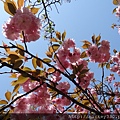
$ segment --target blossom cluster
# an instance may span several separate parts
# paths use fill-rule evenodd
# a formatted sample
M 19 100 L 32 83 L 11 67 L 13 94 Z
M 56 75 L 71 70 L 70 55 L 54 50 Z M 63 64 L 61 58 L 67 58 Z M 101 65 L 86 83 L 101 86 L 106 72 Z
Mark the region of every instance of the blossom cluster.
M 102 40 L 100 44 L 102 46 L 99 47 L 95 44 L 90 45 L 90 46 L 86 52 L 89 57 L 90 57 L 90 61 L 94 62 L 103 63 L 108 61 L 110 57 L 110 51 L 109 53 L 110 49 L 110 45 L 108 41 L 106 40 Z
M 112 62 L 113 66 L 112 65 L 110 69 L 112 72 L 116 72 L 119 76 L 120 74 L 120 52 L 117 52 L 115 55 L 111 56 L 111 64 Z
M 16 40 L 20 38 L 22 33 L 23 32 L 24 32 L 24 36 L 25 42 L 29 42 L 34 41 L 39 39 L 40 35 L 41 24 L 40 19 L 36 17 L 33 13 L 30 12 L 28 8 L 24 8 L 22 9 L 18 9 L 13 17 L 10 17 L 6 24 L 3 25 L 3 33 L 8 39 L 12 40 Z M 22 36 L 22 40 L 23 42 L 23 38 Z
M 22 97 L 15 102 L 14 105 L 14 113 L 56 113 L 57 111 L 58 110 L 62 112 L 64 110 L 64 106 L 66 106 L 70 105 L 71 102 L 66 97 L 60 96 L 62 97 L 52 99 L 50 95 L 50 92 L 49 92 L 46 84 L 45 83 L 42 85 L 37 89 L 33 92 L 31 93 L 26 96 Z M 28 92 L 36 87 L 40 85 L 40 82 L 35 81 L 31 81 L 31 79 L 28 79 L 25 83 L 21 84 L 22 87 L 24 92 Z M 67 82 L 60 82 L 56 87 L 58 90 L 63 91 L 65 92 L 63 93 L 67 93 L 70 87 L 70 84 Z M 17 97 L 20 95 L 18 94 L 16 97 Z
M 81 53 L 80 49 L 76 47 L 75 42 L 73 39 L 68 39 L 64 41 L 61 48 L 58 50 L 57 54 L 56 65 L 58 68 L 59 69 L 64 72 L 64 71 L 68 69 L 68 68 L 72 70 L 75 68 L 73 67 L 80 66 L 81 64 L 82 68 L 75 74 L 76 78 L 76 82 L 79 83 L 80 86 L 84 88 L 87 88 L 90 83 L 90 80 L 93 78 L 94 74 L 92 72 L 88 71 L 83 75 L 85 76 L 81 78 L 79 77 L 82 71 L 82 70 L 86 70 L 89 68 L 87 67 L 88 65 L 87 61 L 81 58 L 80 57 Z M 53 81 L 57 81 L 59 80 L 55 80 Z

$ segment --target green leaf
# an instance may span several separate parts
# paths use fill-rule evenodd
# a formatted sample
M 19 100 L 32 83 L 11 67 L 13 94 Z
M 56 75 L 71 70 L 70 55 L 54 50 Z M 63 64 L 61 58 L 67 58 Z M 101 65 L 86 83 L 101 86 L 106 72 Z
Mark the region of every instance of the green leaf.
M 8 90 L 5 94 L 6 99 L 9 101 L 10 101 L 11 97 L 11 92 L 9 91 Z

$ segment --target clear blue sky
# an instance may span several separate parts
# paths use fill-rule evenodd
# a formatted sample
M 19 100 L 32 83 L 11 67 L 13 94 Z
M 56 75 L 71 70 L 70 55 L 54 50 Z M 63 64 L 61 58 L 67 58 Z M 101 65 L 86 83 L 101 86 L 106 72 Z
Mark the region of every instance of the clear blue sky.
M 118 19 L 112 14 L 112 10 L 116 7 L 112 4 L 112 0 L 86 0 L 72 0 L 72 2 L 70 3 L 65 3 L 61 6 L 58 5 L 59 15 L 57 12 L 54 7 L 50 13 L 51 17 L 51 18 L 56 24 L 56 30 L 63 32 L 65 29 L 67 33 L 67 38 L 71 38 L 75 39 L 78 48 L 82 46 L 82 42 L 79 41 L 83 40 L 87 40 L 91 41 L 91 36 L 94 34 L 98 35 L 101 34 L 102 38 L 109 41 L 111 46 L 111 52 L 115 47 L 119 52 L 120 48 L 120 36 L 117 31 L 117 29 L 114 29 L 114 31 L 111 27 L 112 23 L 116 23 Z M 28 44 L 28 47 L 31 52 L 35 54 L 37 53 L 41 56 L 39 57 L 45 57 L 44 52 L 47 50 L 48 42 L 49 41 L 45 40 L 41 37 L 41 39 L 36 42 L 32 42 Z M 4 96 L 4 92 L 7 90 L 12 90 L 10 83 L 13 80 L 8 78 L 9 75 L 0 75 L 0 98 L 3 98 Z M 2 26 L 9 16 L 8 14 L 4 12 L 3 8 L 3 4 L 4 3 L 0 2 L 0 17 L 1 15 L 0 24 L 0 31 L 2 31 Z M 97 64 L 95 65 L 93 65 L 94 63 L 90 65 L 91 71 L 95 72 L 95 77 L 100 80 L 101 78 L 100 72 L 101 70 L 97 68 Z M 0 44 L 2 44 L 1 40 L 2 41 L 4 41 L 6 43 L 11 42 L 3 36 L 1 32 L 0 33 Z M 5 69 L 1 69 L 0 72 L 5 71 L 7 70 Z M 107 71 L 106 74 L 108 74 Z

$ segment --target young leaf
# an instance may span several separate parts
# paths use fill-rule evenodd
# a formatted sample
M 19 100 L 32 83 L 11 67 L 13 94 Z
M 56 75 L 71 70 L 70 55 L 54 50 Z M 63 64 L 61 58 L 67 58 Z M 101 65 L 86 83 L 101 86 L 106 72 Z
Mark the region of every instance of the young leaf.
M 85 74 L 90 70 L 88 69 L 84 69 L 79 73 L 81 74 Z
M 2 42 L 5 50 L 6 50 L 6 52 L 10 51 L 10 48 L 6 48 L 4 47 L 7 47 L 7 44 L 3 43 L 5 42 Z
M 56 36 L 60 41 L 61 39 L 61 33 L 57 31 L 56 32 Z
M 9 14 L 13 16 L 16 12 L 17 8 L 17 6 L 14 0 L 7 0 L 4 2 L 3 0 L 4 4 L 4 10 Z
M 47 51 L 46 54 L 49 58 L 52 58 L 53 53 L 52 53 L 49 51 Z
M 19 56 L 14 54 L 10 54 L 8 57 L 12 60 L 14 60 L 14 61 L 19 58 Z
M 0 104 L 7 104 L 9 103 L 5 100 L 0 100 Z
M 17 47 L 20 48 L 18 51 L 21 56 L 24 56 L 25 52 L 24 54 L 24 50 L 23 52 L 24 48 L 22 45 L 18 44 L 17 43 Z M 22 49 L 23 50 L 19 50 L 21 49 Z
M 15 85 L 15 86 L 13 90 L 13 94 L 15 91 L 17 93 L 20 87 L 20 85 L 19 84 Z
M 9 91 L 8 90 L 5 94 L 6 99 L 9 101 L 10 101 L 11 97 L 11 92 Z
M 82 51 L 80 58 L 83 58 L 88 57 L 85 51 L 83 53 Z
M 55 70 L 54 68 L 48 68 L 47 71 L 48 73 L 52 73 L 56 71 Z
M 82 41 L 82 42 L 89 45 L 92 45 L 89 41 L 85 40 Z
M 110 69 L 110 63 L 107 63 L 106 66 L 107 69 Z
M 43 63 L 39 60 L 37 58 L 36 62 L 37 66 L 40 66 L 38 67 L 43 68 Z
M 92 42 L 95 43 L 95 40 L 96 36 L 94 34 L 92 37 Z
M 33 58 L 32 61 L 33 66 L 36 70 L 37 66 L 36 60 L 37 62 L 36 58 Z
M 114 8 L 112 12 L 113 13 L 117 12 L 116 11 L 116 8 Z
M 47 63 L 50 63 L 52 61 L 48 58 L 44 58 L 43 61 Z
M 55 38 L 51 38 L 50 41 L 53 42 L 60 42 Z
M 118 3 L 119 5 L 118 0 L 113 0 L 113 4 L 116 5 L 118 5 Z
M 31 7 L 31 11 L 33 14 L 37 14 L 37 12 L 38 12 L 40 8 L 37 8 L 33 7 L 32 9 Z
M 115 48 L 113 51 L 116 55 L 117 51 Z
M 62 34 L 62 40 L 63 42 L 66 36 L 66 32 L 65 30 Z
M 17 83 L 16 81 L 17 84 L 15 85 L 19 84 L 22 84 L 26 82 L 29 78 L 27 77 L 23 77 L 21 74 L 18 78 Z
M 24 6 L 24 0 L 17 0 L 17 4 L 19 9 L 21 9 L 22 6 Z
M 90 45 L 89 44 L 85 44 L 81 47 L 84 49 L 88 49 Z
M 61 46 L 57 44 L 56 44 L 52 45 L 52 46 L 54 53 L 57 49 L 58 51 L 58 48 Z
M 96 44 L 98 44 L 101 38 L 100 34 L 99 36 L 97 36 L 95 40 Z
M 16 61 L 15 62 L 13 68 L 18 68 L 22 65 L 23 61 L 22 60 L 18 60 Z
M 28 67 L 24 67 L 22 70 L 26 72 L 31 72 L 31 69 Z
M 12 73 L 10 77 L 11 78 L 17 78 L 17 74 L 13 73 Z

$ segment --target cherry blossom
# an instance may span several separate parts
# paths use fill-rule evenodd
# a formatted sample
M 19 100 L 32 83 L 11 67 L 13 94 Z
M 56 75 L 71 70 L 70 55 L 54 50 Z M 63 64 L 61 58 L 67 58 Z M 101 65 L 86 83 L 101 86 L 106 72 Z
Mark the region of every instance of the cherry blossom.
M 7 23 L 3 25 L 3 33 L 8 39 L 12 40 L 16 40 L 20 39 L 23 41 L 24 41 L 22 36 L 22 39 L 21 36 L 22 32 L 24 32 L 24 34 L 25 42 L 29 42 L 34 41 L 39 39 L 40 35 L 41 24 L 40 19 L 35 16 L 35 15 L 30 12 L 28 8 L 23 8 L 22 10 L 20 9 L 17 10 L 15 15 L 13 17 L 9 17 L 11 18 L 6 22 Z

